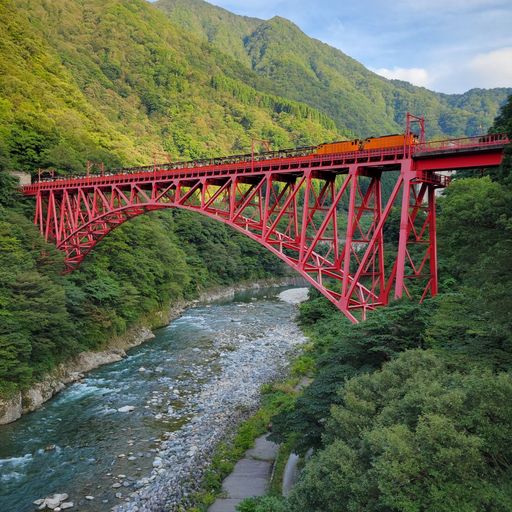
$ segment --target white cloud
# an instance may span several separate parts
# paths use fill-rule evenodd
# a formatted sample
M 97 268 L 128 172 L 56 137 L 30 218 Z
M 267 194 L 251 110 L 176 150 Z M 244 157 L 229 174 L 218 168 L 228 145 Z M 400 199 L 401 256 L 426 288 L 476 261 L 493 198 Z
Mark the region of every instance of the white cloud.
M 479 53 L 466 60 L 460 59 L 454 62 L 452 57 L 438 63 L 429 70 L 430 80 L 429 87 L 435 90 L 450 93 L 460 93 L 472 88 L 512 87 L 512 47 L 510 46 Z
M 468 72 L 474 75 L 474 78 L 479 87 L 512 87 L 512 47 L 507 47 L 485 53 L 480 53 L 470 60 L 467 67 Z
M 373 71 L 382 76 L 389 79 L 396 79 L 406 81 L 418 86 L 427 87 L 431 83 L 431 79 L 427 70 L 423 68 L 409 68 L 395 67 L 391 69 L 385 68 L 374 69 Z
M 455 62 L 451 56 L 442 61 L 442 57 L 434 64 L 426 68 L 411 67 L 411 68 L 400 67 L 371 69 L 376 73 L 389 79 L 397 79 L 406 81 L 418 86 L 427 87 L 434 90 L 450 93 L 460 93 L 472 88 L 512 87 L 512 47 L 505 47 L 476 54 L 467 60 L 461 59 Z

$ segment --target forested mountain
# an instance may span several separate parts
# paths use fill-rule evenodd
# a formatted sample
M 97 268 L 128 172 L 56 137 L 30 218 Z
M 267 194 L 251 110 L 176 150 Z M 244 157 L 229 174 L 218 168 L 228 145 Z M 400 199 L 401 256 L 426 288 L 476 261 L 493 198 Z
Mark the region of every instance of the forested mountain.
M 149 163 L 155 151 L 166 151 L 175 159 L 247 151 L 253 138 L 270 139 L 275 146 L 305 145 L 339 136 L 340 132 L 329 117 L 305 105 L 267 92 L 271 88 L 260 84 L 266 81 L 171 22 L 165 15 L 144 0 L 55 0 L 8 0 L 0 4 L 0 117 L 1 151 L 7 166 L 26 169 L 53 166 L 66 170 L 82 171 L 86 160 L 103 160 L 109 165 Z
M 340 129 L 348 128 L 360 136 L 365 136 L 402 131 L 406 110 L 426 116 L 429 136 L 452 135 L 475 135 L 490 126 L 500 106 L 505 100 L 512 89 L 473 90 L 461 95 L 440 94 L 396 80 L 388 80 L 370 71 L 358 62 L 338 50 L 307 36 L 290 21 L 277 17 L 265 21 L 235 15 L 201 0 L 158 0 L 155 5 L 168 14 L 173 23 L 192 30 L 221 51 L 232 56 L 259 75 L 270 79 L 270 91 L 306 103 L 330 116 Z
M 154 5 L 143 0 L 52 0 L 6 0 L 0 6 L 0 157 L 8 167 L 30 169 L 53 166 L 65 171 L 83 172 L 86 159 L 105 162 L 109 166 L 151 162 L 155 153 L 165 151 L 175 159 L 247 151 L 253 138 L 269 139 L 275 147 L 305 145 L 357 134 L 362 136 L 401 131 L 406 110 L 425 114 L 430 135 L 471 135 L 487 128 L 507 93 L 506 89 L 468 91 L 465 95 L 441 95 L 406 83 L 387 80 L 371 72 L 341 52 L 306 36 L 292 23 L 279 17 L 266 21 L 238 16 L 199 0 L 161 0 Z

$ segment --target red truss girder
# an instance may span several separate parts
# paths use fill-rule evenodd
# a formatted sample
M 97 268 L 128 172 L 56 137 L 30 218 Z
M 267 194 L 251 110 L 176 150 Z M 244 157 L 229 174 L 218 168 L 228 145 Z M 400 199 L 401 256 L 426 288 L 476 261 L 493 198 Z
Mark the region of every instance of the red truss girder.
M 413 147 L 400 147 L 326 155 L 311 154 L 246 160 L 245 156 L 223 159 L 220 163 L 190 162 L 164 165 L 160 167 L 121 170 L 120 174 L 53 180 L 24 187 L 24 194 L 37 196 L 35 221 L 46 240 L 54 242 L 65 254 L 68 272 L 74 270 L 102 238 L 125 221 L 148 211 L 166 208 L 181 208 L 198 212 L 225 223 L 260 243 L 298 272 L 332 302 L 353 322 L 366 318 L 367 311 L 388 303 L 390 297 L 416 296 L 421 300 L 437 293 L 437 271 L 435 189 L 446 185 L 449 181 L 433 171 L 495 166 L 499 164 L 507 138 L 501 135 L 490 135 L 471 139 L 422 143 Z M 399 241 L 388 240 L 390 213 L 393 207 L 400 208 Z M 382 197 L 381 175 L 394 170 L 395 185 L 389 197 Z
M 409 283 L 413 278 L 419 285 L 419 298 L 437 292 L 435 232 L 435 188 L 443 185 L 437 175 L 415 170 L 413 160 L 399 157 L 392 162 L 384 161 L 357 163 L 334 162 L 321 168 L 313 163 L 300 166 L 261 166 L 250 173 L 228 170 L 214 174 L 155 172 L 146 174 L 143 180 L 124 180 L 55 187 L 58 182 L 37 189 L 35 222 L 46 239 L 53 242 L 65 253 L 68 272 L 75 269 L 103 237 L 125 221 L 148 211 L 166 208 L 181 208 L 198 212 L 225 223 L 260 243 L 298 272 L 332 302 L 353 322 L 366 318 L 367 311 L 388 303 L 391 293 L 395 297 L 412 294 Z M 385 227 L 392 207 L 400 205 L 402 218 L 398 253 L 385 237 Z M 382 195 L 381 177 L 383 172 L 395 170 L 396 182 L 390 197 L 384 202 Z

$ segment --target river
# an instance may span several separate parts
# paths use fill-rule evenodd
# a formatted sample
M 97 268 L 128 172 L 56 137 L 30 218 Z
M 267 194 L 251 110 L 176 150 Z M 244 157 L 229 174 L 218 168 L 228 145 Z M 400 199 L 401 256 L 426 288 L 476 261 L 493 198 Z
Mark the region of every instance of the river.
M 121 361 L 95 370 L 80 382 L 70 386 L 38 410 L 9 425 L 0 426 L 0 511 L 22 512 L 36 510 L 33 501 L 57 493 L 67 493 L 75 511 L 142 510 L 174 509 L 178 503 L 185 503 L 207 464 L 209 454 L 228 429 L 256 405 L 260 385 L 276 377 L 286 366 L 289 355 L 304 339 L 294 322 L 295 308 L 289 301 L 279 299 L 283 287 L 238 293 L 234 298 L 189 308 L 181 317 L 155 332 L 156 337 L 150 342 L 134 349 Z M 124 408 L 133 408 L 132 412 L 119 412 Z

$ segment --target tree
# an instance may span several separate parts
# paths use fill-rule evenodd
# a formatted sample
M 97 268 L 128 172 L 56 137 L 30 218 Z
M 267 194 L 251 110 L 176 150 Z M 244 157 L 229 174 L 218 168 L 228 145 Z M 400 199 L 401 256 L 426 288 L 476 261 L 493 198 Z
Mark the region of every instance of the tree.
M 347 382 L 341 393 L 341 404 L 333 406 L 325 437 L 326 448 L 318 452 L 306 466 L 303 476 L 290 495 L 290 510 L 341 512 L 348 510 L 383 511 L 445 511 L 508 510 L 512 505 L 512 483 L 508 468 L 512 458 L 512 450 L 505 441 L 512 432 L 512 375 L 505 373 L 496 375 L 489 371 L 452 372 L 442 359 L 430 351 L 412 350 L 405 352 L 376 372 L 356 377 Z
M 339 403 L 339 393 L 344 387 L 347 380 L 359 374 L 379 369 L 384 363 L 393 359 L 406 349 L 423 347 L 423 333 L 434 309 L 434 303 L 427 301 L 422 305 L 405 301 L 391 305 L 374 312 L 366 321 L 356 325 L 341 320 L 341 314 L 330 306 L 325 298 L 314 300 L 301 306 L 301 319 L 316 319 L 312 336 L 317 344 L 317 373 L 314 381 L 297 400 L 293 407 L 288 408 L 273 418 L 273 431 L 270 438 L 278 442 L 292 438 L 294 450 L 303 454 L 310 448 L 320 448 L 323 444 L 322 437 L 332 404 Z M 323 313 L 312 313 L 312 309 Z M 302 317 L 302 312 L 306 312 L 306 317 Z

